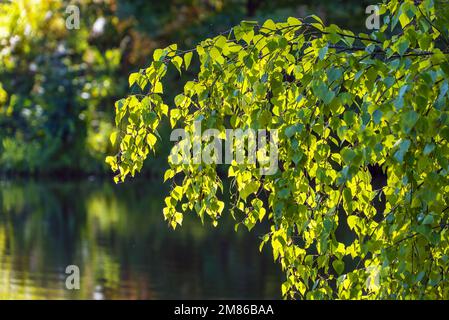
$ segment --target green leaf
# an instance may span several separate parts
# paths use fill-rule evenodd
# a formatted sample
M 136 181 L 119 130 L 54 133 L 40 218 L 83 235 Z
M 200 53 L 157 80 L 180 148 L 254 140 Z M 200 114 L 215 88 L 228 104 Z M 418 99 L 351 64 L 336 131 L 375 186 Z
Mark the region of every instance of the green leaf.
M 376 125 L 380 123 L 382 119 L 383 114 L 381 110 L 377 109 L 376 109 L 373 114 L 373 120 Z
M 341 260 L 334 260 L 332 263 L 332 265 L 334 269 L 337 273 L 339 275 L 341 275 L 344 271 L 345 265 L 343 261 Z
M 241 196 L 243 200 L 247 200 L 246 199 L 249 195 L 258 191 L 259 189 L 259 183 L 256 181 L 250 181 L 250 182 L 246 184 L 240 192 L 240 196 Z
M 157 49 L 156 49 L 153 54 L 153 59 L 156 61 L 162 61 L 167 55 L 167 50 Z
M 140 78 L 140 74 L 137 72 L 133 73 L 131 73 L 129 77 L 129 87 L 130 87 Z
M 424 155 L 428 155 L 433 152 L 436 146 L 434 145 L 436 144 L 430 143 L 432 144 L 427 144 L 424 149 L 423 153 Z
M 337 68 L 335 68 L 331 67 L 329 71 L 327 73 L 329 83 L 332 83 L 341 78 L 343 74 L 341 69 Z
M 156 82 L 153 87 L 153 93 L 159 94 L 157 93 L 163 93 L 163 86 L 161 82 Z
M 115 146 L 119 132 L 117 131 L 115 131 L 111 133 L 110 137 L 110 141 L 113 146 Z
M 174 170 L 170 169 L 169 169 L 165 171 L 164 176 L 164 182 L 165 182 L 169 179 L 173 178 L 175 175 L 175 174 Z
M 400 163 L 402 163 L 406 152 L 408 151 L 411 144 L 411 141 L 407 139 L 406 140 L 402 140 L 399 145 L 399 150 L 394 154 L 394 158 Z
M 427 214 L 423 220 L 422 224 L 425 225 L 430 225 L 434 223 L 434 219 L 433 215 L 429 214 L 428 216 Z
M 347 223 L 350 229 L 353 230 L 354 230 L 354 229 L 358 222 L 359 218 L 357 216 L 351 215 L 352 216 L 348 216 L 347 221 Z
M 225 61 L 223 57 L 216 47 L 212 47 L 209 52 L 211 57 L 213 60 L 221 65 L 224 64 Z
M 410 22 L 410 18 L 408 17 L 406 13 L 402 13 L 399 17 L 400 25 L 401 23 L 402 28 L 406 27 Z
M 346 164 L 350 164 L 356 156 L 356 154 L 352 149 L 344 148 L 340 153 L 343 159 Z
M 413 128 L 417 122 L 419 118 L 419 116 L 414 110 L 403 113 L 401 116 L 401 128 L 403 131 L 404 132 L 408 134 Z
M 402 39 L 397 45 L 399 55 L 403 56 L 406 52 L 408 49 L 410 45 L 410 41 L 406 39 Z
M 179 56 L 175 56 L 177 57 L 174 57 L 171 61 L 174 66 L 175 66 L 179 73 L 180 74 L 182 73 L 181 68 L 183 61 L 183 59 Z
M 323 60 L 326 55 L 328 51 L 328 47 L 326 46 L 322 48 L 319 51 L 319 59 L 322 60 Z
M 290 188 L 284 188 L 278 192 L 278 194 L 279 198 L 283 199 L 287 199 L 290 194 Z
M 331 103 L 331 102 L 335 97 L 335 92 L 334 92 L 328 88 L 324 82 L 314 83 L 312 88 L 313 90 L 315 95 L 321 99 L 326 105 Z
M 291 26 L 299 26 L 303 23 L 300 20 L 294 17 L 289 17 L 287 20 L 288 25 Z
M 189 67 L 190 66 L 193 55 L 193 53 L 192 52 L 188 52 L 185 54 L 184 55 L 183 60 L 184 58 L 185 69 L 187 70 Z
M 181 186 L 175 186 L 171 192 L 171 195 L 175 200 L 180 201 L 183 197 L 183 187 Z
M 174 216 L 175 220 L 177 224 L 182 225 L 183 219 L 183 214 L 179 212 L 176 212 Z
M 309 17 L 316 21 L 320 24 L 324 26 L 324 24 L 321 18 L 316 15 L 312 15 Z
M 266 20 L 262 27 L 263 29 L 267 29 L 271 31 L 271 30 L 275 30 L 277 29 L 276 25 L 273 20 L 269 19 L 267 20 Z
M 249 28 L 251 28 L 255 26 L 257 26 L 258 22 L 259 21 L 254 21 L 244 20 L 241 22 L 242 26 Z
M 302 123 L 297 125 L 294 125 L 290 126 L 285 129 L 285 135 L 289 138 L 291 138 L 295 133 L 300 132 L 302 131 L 303 127 Z
M 147 143 L 153 148 L 157 141 L 157 140 L 156 136 L 151 133 L 148 133 L 147 136 Z

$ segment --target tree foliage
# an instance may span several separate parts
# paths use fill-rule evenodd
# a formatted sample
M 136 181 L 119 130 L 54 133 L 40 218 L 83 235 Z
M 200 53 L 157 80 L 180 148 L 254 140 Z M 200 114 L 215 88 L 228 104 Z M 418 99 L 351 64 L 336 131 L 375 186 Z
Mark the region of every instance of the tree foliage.
M 316 16 L 300 19 L 291 17 L 286 22 L 276 23 L 269 19 L 261 25 L 247 20 L 225 33 L 201 42 L 192 50 L 180 51 L 175 44 L 155 51 L 150 65 L 129 77 L 129 85 L 140 92 L 117 101 L 115 105 L 117 131 L 110 139 L 120 147 L 118 154 L 107 158 L 119 182 L 139 172 L 145 159 L 160 139 L 157 128 L 164 117 L 168 117 L 172 127 L 180 126 L 192 134 L 195 120 L 202 119 L 203 128 L 279 129 L 279 171 L 273 176 L 261 176 L 256 165 L 232 163 L 227 173 L 233 195 L 229 210 L 250 229 L 265 218 L 271 223 L 271 231 L 263 237 L 262 245 L 270 242 L 275 260 L 280 262 L 286 275 L 282 290 L 284 297 L 313 299 L 334 298 L 375 298 L 380 299 L 448 298 L 449 242 L 448 226 L 449 204 L 449 116 L 448 101 L 449 95 L 448 28 L 442 12 L 447 9 L 447 1 L 394 1 L 385 2 L 381 7 L 382 21 L 381 29 L 370 34 L 357 34 L 334 25 L 327 26 Z M 175 164 L 169 156 L 165 180 L 173 180 L 173 187 L 165 202 L 164 217 L 174 228 L 182 223 L 184 213 L 194 211 L 203 221 L 208 216 L 216 225 L 225 206 L 221 198 L 223 184 L 216 165 Z M 183 74 L 194 61 L 200 63 L 200 70 L 172 102 L 165 101 L 163 79 L 170 65 Z M 385 182 L 372 174 L 379 167 Z
M 103 160 L 105 153 L 111 152 L 108 138 L 113 128 L 113 110 L 107 107 L 126 92 L 128 82 L 120 76 L 146 63 L 148 55 L 156 48 L 175 42 L 188 47 L 220 30 L 241 20 L 250 15 L 278 17 L 284 19 L 287 12 L 309 12 L 318 8 L 324 13 L 332 12 L 336 20 L 363 21 L 359 19 L 346 19 L 363 12 L 362 7 L 338 2 L 315 6 L 312 1 L 302 1 L 282 0 L 273 5 L 270 1 L 236 0 L 215 0 L 211 1 L 191 0 L 148 1 L 144 0 L 72 0 L 54 1 L 38 0 L 32 1 L 0 1 L 0 173 L 47 174 L 59 173 L 70 174 L 83 173 L 96 174 L 103 173 L 107 170 Z M 73 22 L 74 15 L 69 5 L 79 7 L 80 29 L 66 28 L 66 22 Z M 171 81 L 170 76 L 165 79 L 166 89 L 173 92 L 179 90 L 180 81 Z M 145 174 L 162 171 L 162 161 L 152 161 Z M 354 8 L 358 12 L 349 11 L 348 7 Z M 350 0 L 352 4 L 360 0 Z

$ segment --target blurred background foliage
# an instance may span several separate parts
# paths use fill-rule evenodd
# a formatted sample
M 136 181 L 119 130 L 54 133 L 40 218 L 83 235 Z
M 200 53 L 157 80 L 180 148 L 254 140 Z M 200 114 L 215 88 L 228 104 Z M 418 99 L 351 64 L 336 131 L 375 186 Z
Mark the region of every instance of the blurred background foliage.
M 132 0 L 83 0 L 73 1 L 18 0 L 14 1 L 0 1 L 0 174 L 49 174 L 66 175 L 103 174 L 108 172 L 104 163 L 104 155 L 113 152 L 108 138 L 112 130 L 114 100 L 126 93 L 128 74 L 147 65 L 153 49 L 175 43 L 185 49 L 194 47 L 197 42 L 226 30 L 245 19 L 262 21 L 266 19 L 283 20 L 290 16 L 303 17 L 313 13 L 321 16 L 326 23 L 335 23 L 356 31 L 365 31 L 365 9 L 371 2 L 356 0 L 325 1 L 299 0 L 169 0 L 162 1 Z M 70 30 L 66 28 L 66 20 L 69 15 L 66 11 L 67 5 L 77 5 L 80 10 L 80 29 Z M 151 159 L 153 165 L 144 167 L 147 173 L 159 174 L 164 171 L 165 158 Z M 170 93 L 182 87 L 182 79 L 174 72 L 169 77 Z M 171 143 L 166 139 L 162 152 L 168 153 Z

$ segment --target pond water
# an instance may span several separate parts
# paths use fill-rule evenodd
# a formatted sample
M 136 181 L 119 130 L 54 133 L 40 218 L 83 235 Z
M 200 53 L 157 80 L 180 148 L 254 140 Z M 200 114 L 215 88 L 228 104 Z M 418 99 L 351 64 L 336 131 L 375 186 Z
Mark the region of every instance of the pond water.
M 258 248 L 260 242 L 259 238 L 266 230 L 265 225 L 250 233 L 241 227 L 236 234 L 234 230 L 235 223 L 227 214 L 216 229 L 207 223 L 203 226 L 195 215 L 186 216 L 182 227 L 172 231 L 164 221 L 162 213 L 163 199 L 167 192 L 158 181 L 135 181 L 117 186 L 108 181 L 20 181 L 0 181 L 0 299 L 242 299 L 263 299 L 280 298 L 280 287 L 283 280 L 279 265 L 275 264 L 268 246 L 260 253 Z M 68 265 L 77 265 L 80 270 L 80 290 L 67 290 L 65 284 L 67 275 L 65 271 Z

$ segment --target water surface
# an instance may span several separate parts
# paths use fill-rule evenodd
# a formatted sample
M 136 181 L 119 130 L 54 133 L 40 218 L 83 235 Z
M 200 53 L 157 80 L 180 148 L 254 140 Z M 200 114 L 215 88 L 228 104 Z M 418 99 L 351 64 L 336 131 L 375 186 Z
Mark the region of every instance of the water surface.
M 249 233 L 241 227 L 236 234 L 232 218 L 223 218 L 219 227 L 214 228 L 207 223 L 204 227 L 195 215 L 186 216 L 182 228 L 172 231 L 163 220 L 162 210 L 163 200 L 166 193 L 159 182 L 137 181 L 116 186 L 108 181 L 22 181 L 0 181 L 0 299 L 231 299 L 257 299 L 280 298 L 281 273 L 278 265 L 274 264 L 269 247 L 259 253 L 259 238 L 266 230 L 260 228 Z M 69 265 L 78 265 L 81 272 L 80 290 L 67 290 L 65 286 L 65 268 Z

